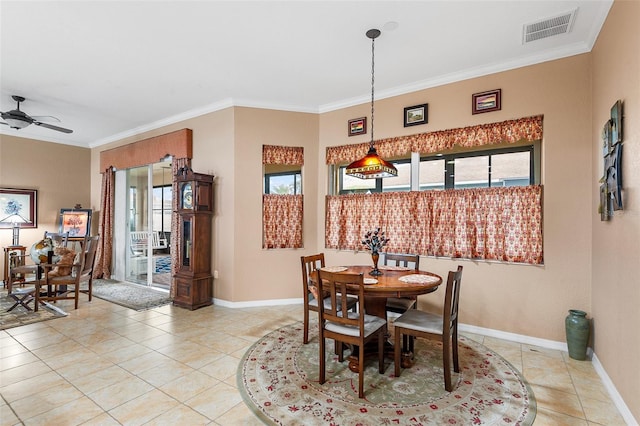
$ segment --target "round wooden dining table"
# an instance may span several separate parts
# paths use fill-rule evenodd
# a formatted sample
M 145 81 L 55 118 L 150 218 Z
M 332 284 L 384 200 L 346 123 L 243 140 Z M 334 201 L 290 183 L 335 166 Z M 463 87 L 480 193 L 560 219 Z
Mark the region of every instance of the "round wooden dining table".
M 373 276 L 369 274 L 373 266 L 353 265 L 351 266 L 328 266 L 323 269 L 334 272 L 358 274 L 363 273 L 365 281 L 364 289 L 365 299 L 365 310 L 367 314 L 387 319 L 386 303 L 388 297 L 401 297 L 416 296 L 434 292 L 442 283 L 442 277 L 430 272 L 395 266 L 378 266 L 383 275 Z M 357 350 L 354 350 L 349 358 L 349 368 L 353 371 L 358 372 Z M 387 340 L 385 351 L 386 356 L 393 358 L 393 346 Z M 371 350 L 377 350 L 372 343 Z
M 401 297 L 416 296 L 433 292 L 442 284 L 442 278 L 438 275 L 425 271 L 417 271 L 414 269 L 392 266 L 379 266 L 382 275 L 376 276 L 368 275 L 372 268 L 371 266 L 357 265 L 352 266 L 336 267 L 326 267 L 326 269 L 338 272 L 351 273 L 363 273 L 365 280 L 364 292 L 365 294 L 365 309 L 367 314 L 374 315 L 386 319 L 386 300 L 390 297 Z M 377 280 L 374 284 L 371 280 Z

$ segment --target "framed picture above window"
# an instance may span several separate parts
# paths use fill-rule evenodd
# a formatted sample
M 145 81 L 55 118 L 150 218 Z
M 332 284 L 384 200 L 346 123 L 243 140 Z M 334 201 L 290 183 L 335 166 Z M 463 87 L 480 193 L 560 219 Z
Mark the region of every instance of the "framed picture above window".
M 354 119 L 348 120 L 348 136 L 353 136 L 362 134 L 366 134 L 367 130 L 367 117 L 361 117 Z
M 428 122 L 428 104 L 422 104 L 404 108 L 404 127 L 425 124 Z
M 501 110 L 501 89 L 494 90 L 488 91 L 472 94 L 472 114 L 476 114 L 494 111 Z
M 92 210 L 88 209 L 60 209 L 60 224 L 59 233 L 69 232 L 68 240 L 79 240 L 83 239 L 88 235 L 90 235 L 91 225 L 91 218 Z

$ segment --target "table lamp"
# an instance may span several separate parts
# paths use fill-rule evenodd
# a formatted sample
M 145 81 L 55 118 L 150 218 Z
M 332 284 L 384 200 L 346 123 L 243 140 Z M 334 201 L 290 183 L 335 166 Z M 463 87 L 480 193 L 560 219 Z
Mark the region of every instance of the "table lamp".
M 12 246 L 19 246 L 19 231 L 21 223 L 31 223 L 30 221 L 24 218 L 18 214 L 14 213 L 6 217 L 0 221 L 2 223 L 11 223 L 13 228 L 13 233 Z

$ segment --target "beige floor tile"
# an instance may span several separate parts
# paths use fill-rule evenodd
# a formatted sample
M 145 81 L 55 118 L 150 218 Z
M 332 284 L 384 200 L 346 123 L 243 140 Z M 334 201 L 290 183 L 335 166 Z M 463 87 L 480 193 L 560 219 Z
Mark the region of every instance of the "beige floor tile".
M 103 413 L 82 423 L 83 426 L 120 426 L 120 423 L 107 413 L 103 412 Z
M 158 363 L 151 368 L 150 368 L 138 373 L 138 377 L 146 381 L 155 387 L 159 387 L 178 378 L 189 374 L 195 371 L 194 369 L 170 358 L 166 358 L 166 359 Z
M 94 352 L 99 355 L 105 354 L 119 350 L 124 349 L 135 344 L 133 341 L 124 337 L 117 335 L 119 336 L 109 339 L 105 340 L 92 344 L 88 347 Z
M 60 355 L 64 355 L 76 350 L 83 349 L 85 348 L 78 343 L 65 337 L 65 338 L 58 342 L 57 342 L 31 351 L 38 357 L 43 360 L 49 359 Z
M 102 410 L 92 401 L 88 397 L 84 397 L 75 400 L 35 417 L 31 418 L 24 422 L 26 426 L 49 426 L 53 425 L 57 426 L 74 425 L 81 424 L 102 414 Z
M 18 342 L 11 338 L 9 339 L 4 339 L 0 345 L 0 359 L 1 359 L 29 351 L 28 349 Z
M 67 380 L 85 394 L 90 394 L 113 384 L 132 379 L 134 376 L 119 366 L 113 365 L 110 367 L 99 370 L 92 373 Z
M 211 420 L 215 420 L 224 414 L 236 405 L 242 401 L 240 394 L 235 388 L 223 383 L 220 383 L 207 390 L 197 395 L 193 398 L 185 402 L 185 405 L 189 406 Z
M 136 398 L 154 389 L 153 387 L 146 382 L 133 376 L 126 380 L 115 383 L 88 394 L 90 398 L 106 411 L 110 410 Z
M 238 368 L 239 362 L 237 358 L 227 355 L 199 369 L 202 372 L 208 375 L 221 381 L 223 381 L 229 377 L 235 377 Z
M 535 426 L 588 426 L 588 422 L 584 419 L 577 418 L 573 417 L 567 415 L 544 409 L 539 408 L 537 411 L 536 417 L 533 424 Z
M 0 371 L 2 371 L 16 367 L 26 364 L 38 361 L 40 360 L 30 352 L 22 352 L 6 357 L 0 359 Z
M 626 423 L 612 403 L 588 398 L 580 398 L 586 417 L 589 422 L 593 422 L 604 425 L 611 426 L 624 426 Z
M 135 375 L 137 375 L 165 361 L 170 360 L 170 358 L 164 355 L 154 351 L 152 351 L 142 355 L 129 360 L 118 364 L 120 366 Z
M 6 370 L 0 371 L 0 383 L 3 387 L 52 371 L 50 367 L 41 361 L 37 361 L 31 363 L 25 364 Z
M 120 364 L 139 357 L 140 357 L 153 351 L 149 348 L 144 346 L 136 343 L 132 344 L 110 352 L 104 353 L 102 356 L 106 359 L 116 364 Z
M 175 342 L 168 346 L 158 349 L 157 351 L 164 354 L 173 359 L 181 362 L 193 368 L 198 369 L 223 357 L 224 354 L 194 342 L 188 341 Z
M 198 371 L 193 371 L 174 380 L 160 387 L 160 389 L 180 402 L 184 402 L 189 399 L 209 389 L 219 383 L 219 380 L 215 379 L 208 375 Z
M 76 365 L 85 361 L 91 361 L 97 358 L 96 354 L 91 350 L 84 347 L 80 347 L 72 351 L 51 357 L 44 358 L 44 362 L 54 370 L 61 369 L 66 366 Z
M 573 393 L 564 392 L 543 386 L 531 385 L 536 401 L 538 408 L 542 408 L 551 411 L 568 415 L 573 417 L 585 419 L 580 401 L 577 395 Z
M 94 354 L 93 356 L 88 359 L 83 360 L 76 363 L 73 363 L 57 369 L 55 371 L 69 381 L 80 377 L 85 377 L 93 375 L 96 372 L 112 367 L 114 364 L 110 361 L 100 357 Z
M 2 387 L 0 387 L 0 394 L 4 399 L 10 403 L 47 389 L 64 385 L 66 382 L 62 377 L 55 372 L 51 371 L 42 374 L 4 386 L 4 382 Z
M 184 405 L 180 405 L 166 412 L 146 423 L 145 426 L 155 426 L 178 425 L 188 425 L 190 426 L 205 425 L 211 424 L 211 420 L 192 409 Z
M 142 425 L 177 406 L 178 402 L 164 393 L 156 389 L 154 389 L 149 392 L 139 396 L 109 411 L 110 415 L 123 425 L 131 426 Z
M 12 409 L 0 398 L 0 424 L 4 426 L 17 425 L 21 424 L 21 422 Z
M 52 410 L 60 406 L 76 400 L 82 398 L 84 395 L 70 384 L 67 383 L 45 390 L 16 401 L 11 404 L 12 408 L 21 419 L 28 419 L 35 417 Z

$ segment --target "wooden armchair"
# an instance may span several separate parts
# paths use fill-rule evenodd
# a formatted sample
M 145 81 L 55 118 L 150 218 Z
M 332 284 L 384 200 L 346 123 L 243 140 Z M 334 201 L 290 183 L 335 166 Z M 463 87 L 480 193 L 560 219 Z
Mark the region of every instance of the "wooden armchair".
M 55 264 L 43 264 L 39 265 L 44 269 L 44 279 L 36 281 L 35 288 L 35 305 L 34 310 L 37 311 L 40 303 L 48 301 L 67 300 L 67 299 L 74 300 L 74 306 L 77 310 L 81 285 L 87 284 L 88 289 L 83 291 L 89 293 L 89 300 L 91 300 L 92 282 L 92 276 L 96 250 L 98 244 L 99 236 L 87 236 L 84 240 L 75 262 L 69 265 L 59 263 Z

